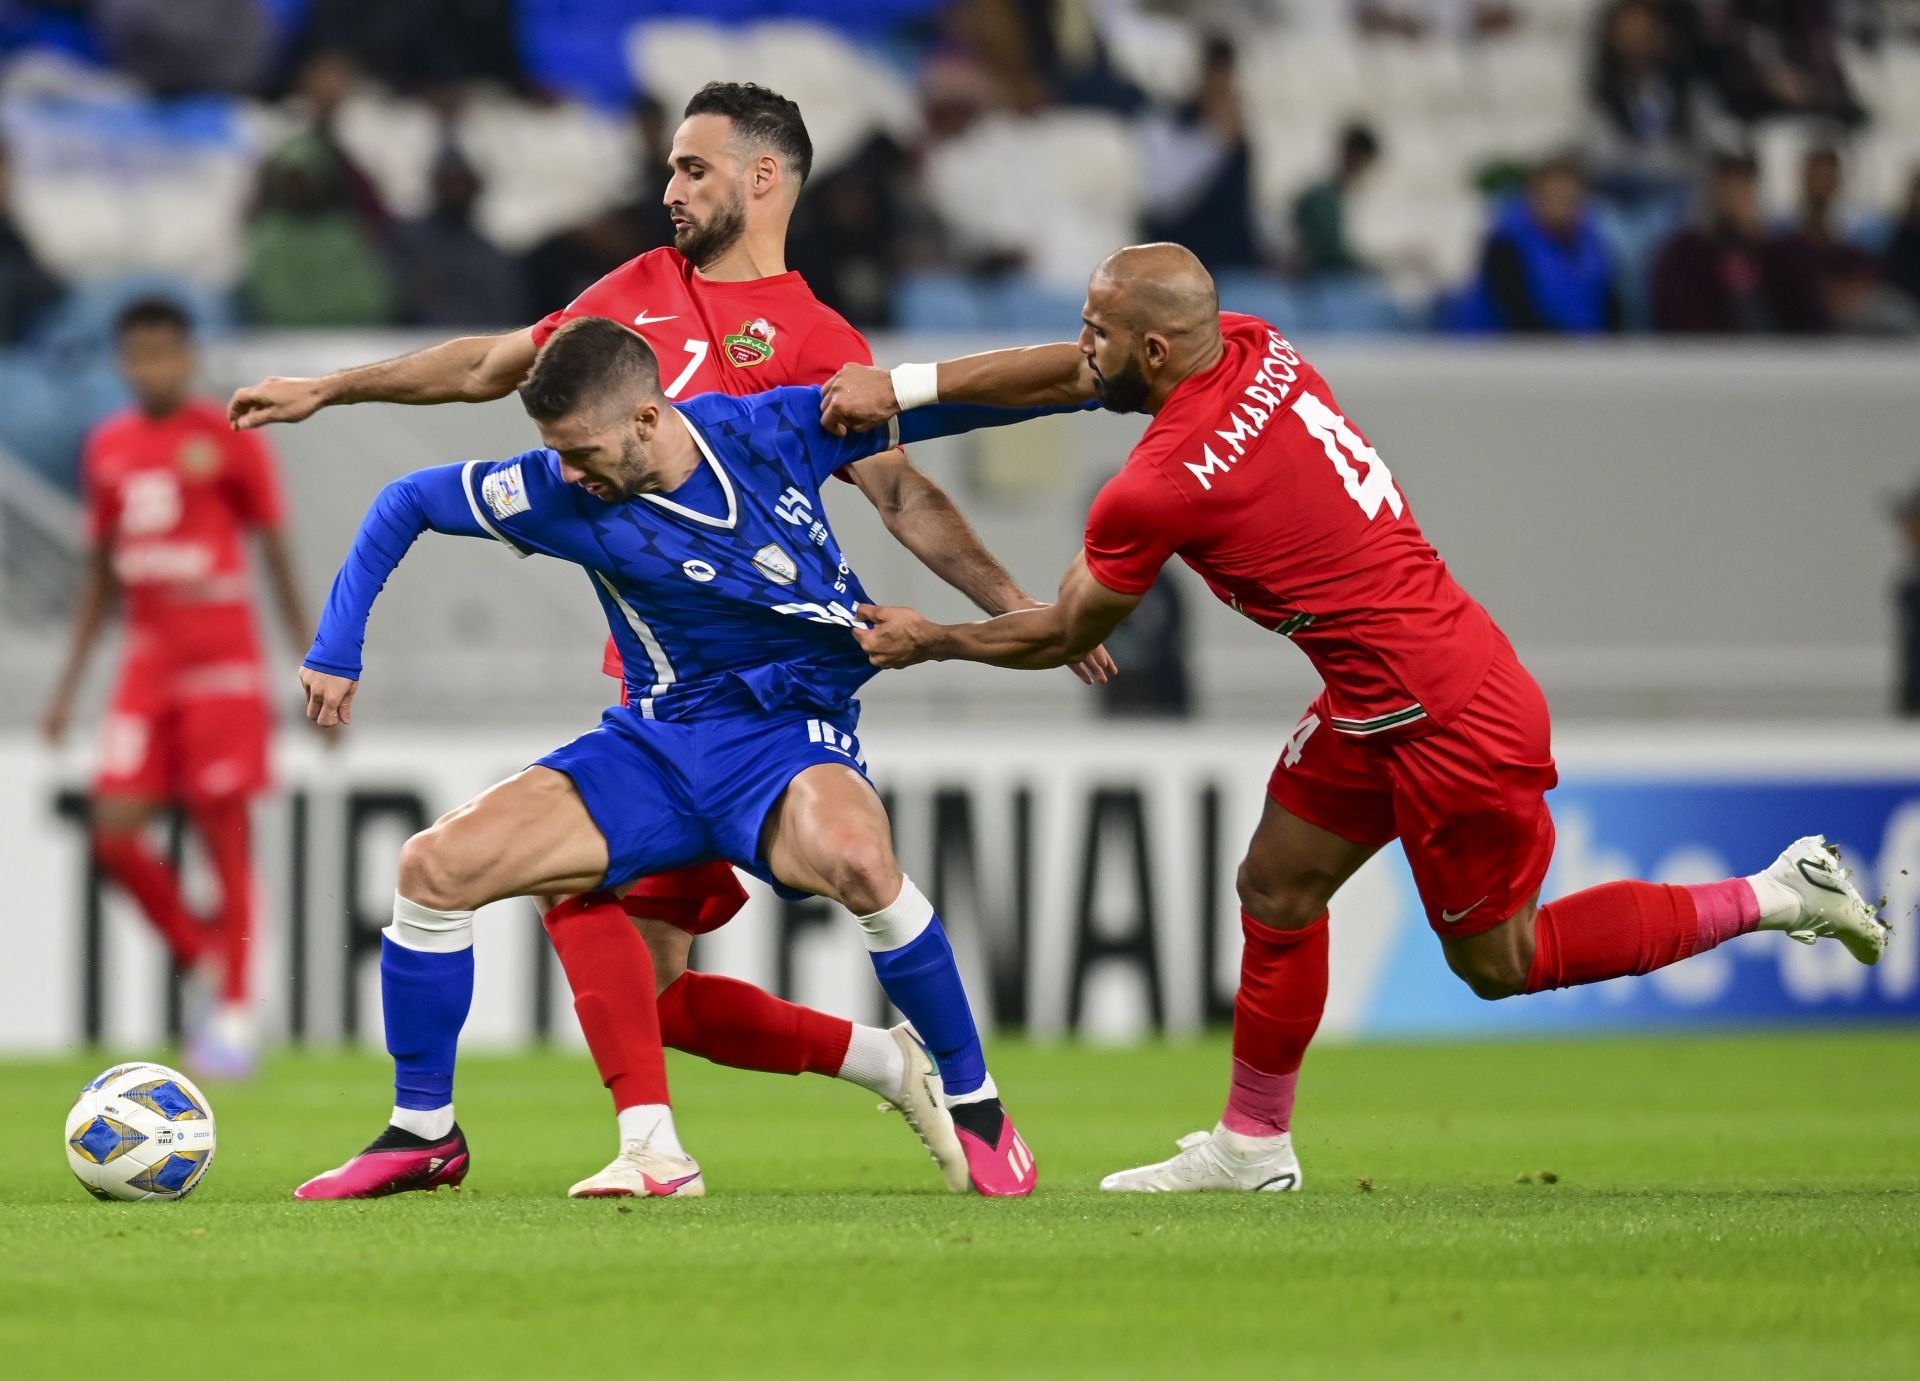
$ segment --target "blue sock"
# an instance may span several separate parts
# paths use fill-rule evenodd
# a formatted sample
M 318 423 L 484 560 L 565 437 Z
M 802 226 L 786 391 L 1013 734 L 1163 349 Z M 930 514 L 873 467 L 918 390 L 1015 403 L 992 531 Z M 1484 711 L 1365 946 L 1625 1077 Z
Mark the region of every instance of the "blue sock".
M 937 915 L 915 939 L 895 950 L 869 953 L 875 972 L 889 999 L 917 1029 L 939 1066 L 946 1093 L 954 1097 L 978 1090 L 987 1078 L 984 1054 L 950 944 Z
M 395 1063 L 395 1104 L 402 1108 L 433 1110 L 451 1103 L 458 1039 L 473 1000 L 474 962 L 472 947 L 450 952 L 431 952 L 409 949 L 383 934 L 380 967 L 386 1046 Z

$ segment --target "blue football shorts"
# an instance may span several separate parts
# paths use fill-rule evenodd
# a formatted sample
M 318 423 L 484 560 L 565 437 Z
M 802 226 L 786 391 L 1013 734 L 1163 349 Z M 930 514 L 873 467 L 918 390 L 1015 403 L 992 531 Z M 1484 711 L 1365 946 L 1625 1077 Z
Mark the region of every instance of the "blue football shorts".
M 854 731 L 860 714 L 857 702 L 834 715 L 760 710 L 678 721 L 648 720 L 632 707 L 609 707 L 596 728 L 538 760 L 538 764 L 569 776 L 608 845 L 610 863 L 602 886 L 617 886 L 642 877 L 716 859 L 724 859 L 771 883 L 783 898 L 808 895 L 782 886 L 772 877 L 761 851 L 760 832 L 770 810 L 798 773 L 819 764 L 844 765 L 867 777 L 866 762 Z

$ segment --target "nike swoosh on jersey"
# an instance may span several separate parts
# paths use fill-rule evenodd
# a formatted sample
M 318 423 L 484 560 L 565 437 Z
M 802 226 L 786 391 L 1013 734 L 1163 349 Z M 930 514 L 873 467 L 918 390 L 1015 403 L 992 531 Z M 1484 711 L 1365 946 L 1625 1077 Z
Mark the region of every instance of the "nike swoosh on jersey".
M 1486 900 L 1485 896 L 1458 912 L 1449 912 L 1443 909 L 1441 915 L 1442 923 L 1451 924 L 1456 923 L 1461 920 L 1474 910 Z
M 634 319 L 634 325 L 639 326 L 669 321 L 677 319 L 675 315 L 661 316 L 649 316 L 643 309 Z

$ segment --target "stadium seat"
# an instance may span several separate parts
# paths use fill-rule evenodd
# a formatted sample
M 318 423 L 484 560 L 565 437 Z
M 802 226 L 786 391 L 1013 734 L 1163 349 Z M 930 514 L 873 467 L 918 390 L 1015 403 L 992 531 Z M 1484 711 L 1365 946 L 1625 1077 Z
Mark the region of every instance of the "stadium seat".
M 1487 41 L 1472 48 L 1469 67 L 1475 89 L 1483 93 L 1486 113 L 1511 121 L 1514 127 L 1528 129 L 1530 139 L 1570 138 L 1578 128 L 1586 103 L 1580 46 L 1564 41 L 1518 37 Z
M 537 105 L 504 95 L 470 100 L 456 128 L 461 147 L 480 175 L 484 189 L 477 213 L 481 230 L 508 251 L 523 251 L 553 233 L 584 221 L 635 194 L 639 172 L 630 125 L 615 114 L 572 103 Z
M 1093 111 L 1052 111 L 1025 118 L 1007 114 L 988 115 L 962 135 L 935 147 L 926 159 L 925 187 L 936 210 L 970 248 L 1020 254 L 1036 277 L 1067 293 L 1080 291 L 1091 268 L 1113 248 L 1136 238 L 1140 205 L 1139 174 L 1128 127 L 1116 117 Z
M 634 24 L 626 38 L 629 63 L 637 84 L 672 110 L 678 110 L 693 93 L 710 80 L 754 80 L 794 98 L 804 112 L 815 149 L 815 172 L 831 171 L 862 146 L 875 130 L 884 130 L 906 143 L 918 126 L 917 99 L 899 72 L 834 30 L 816 23 L 783 21 L 731 27 L 680 19 L 664 19 Z
M 975 332 L 990 329 L 985 317 L 986 295 L 978 281 L 958 272 L 939 270 L 923 270 L 904 274 L 894 289 L 895 324 L 902 331 L 955 332 Z

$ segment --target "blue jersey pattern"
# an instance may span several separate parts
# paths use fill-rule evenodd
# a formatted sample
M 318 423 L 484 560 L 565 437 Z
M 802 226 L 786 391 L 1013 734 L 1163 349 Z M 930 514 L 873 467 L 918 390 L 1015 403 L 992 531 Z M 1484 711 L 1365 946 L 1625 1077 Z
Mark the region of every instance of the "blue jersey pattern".
M 839 710 L 873 672 L 850 635 L 856 605 L 868 598 L 825 518 L 819 485 L 838 468 L 888 446 L 884 431 L 836 439 L 818 426 L 818 389 L 784 389 L 749 399 L 707 394 L 679 407 L 702 455 L 703 469 L 676 491 L 609 504 L 562 480 L 556 455 L 542 450 L 501 462 L 468 464 L 461 479 L 478 518 L 508 546 L 576 562 L 587 569 L 625 662 L 630 701 L 645 718 L 681 719 L 716 706 Z
M 703 460 L 695 475 L 674 491 L 609 504 L 562 480 L 557 454 L 541 448 L 501 461 L 472 461 L 418 472 L 388 486 L 372 507 L 330 592 L 307 667 L 357 679 L 366 622 L 378 590 L 422 529 L 497 539 L 522 556 L 540 553 L 578 564 L 588 572 L 625 663 L 630 703 L 644 719 L 676 720 L 755 709 L 840 714 L 873 671 L 851 636 L 856 605 L 868 598 L 825 518 L 819 486 L 841 467 L 900 444 L 1072 409 L 920 408 L 876 430 L 836 438 L 819 425 L 820 388 L 793 386 L 743 398 L 711 393 L 678 405 Z

